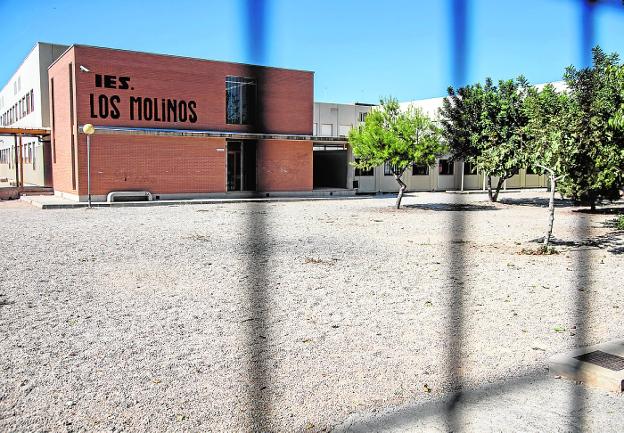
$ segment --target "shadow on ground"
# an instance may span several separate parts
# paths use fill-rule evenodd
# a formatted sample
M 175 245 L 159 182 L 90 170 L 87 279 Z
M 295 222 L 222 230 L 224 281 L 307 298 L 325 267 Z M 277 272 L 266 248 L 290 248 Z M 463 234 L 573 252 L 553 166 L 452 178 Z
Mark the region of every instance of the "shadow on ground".
M 537 207 L 541 207 L 548 208 L 549 204 L 549 198 L 503 198 L 499 200 L 499 203 L 507 205 L 526 206 Z M 575 205 L 574 200 L 564 199 L 555 199 L 555 207 L 574 207 Z
M 572 211 L 575 212 L 586 214 L 609 215 L 624 215 L 624 206 L 616 207 L 598 208 L 594 210 L 587 208 L 583 208 Z
M 624 253 L 624 231 L 619 230 L 579 241 L 561 240 L 563 239 L 553 238 L 550 243 L 554 246 L 568 247 L 572 249 L 580 249 L 591 248 L 604 249 L 613 254 L 619 255 Z M 530 240 L 534 243 L 543 243 L 543 237 Z
M 417 209 L 421 210 L 444 211 L 489 211 L 498 210 L 495 206 L 491 205 L 479 204 L 453 203 L 427 203 L 425 204 L 411 204 L 402 206 L 405 209 Z

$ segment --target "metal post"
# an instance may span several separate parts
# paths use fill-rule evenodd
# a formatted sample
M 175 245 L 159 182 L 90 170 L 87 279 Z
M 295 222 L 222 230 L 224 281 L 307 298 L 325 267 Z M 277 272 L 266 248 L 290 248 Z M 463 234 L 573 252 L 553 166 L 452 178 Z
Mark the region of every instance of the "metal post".
M 19 151 L 18 140 L 18 136 L 14 134 L 14 150 L 15 150 L 14 154 L 15 176 L 15 186 L 19 188 L 19 157 L 18 153 Z
M 91 143 L 90 136 L 88 133 L 87 138 L 87 178 L 88 200 L 88 208 L 91 208 Z
M 20 179 L 18 184 L 19 190 L 19 191 L 23 191 L 24 187 L 24 171 L 23 167 L 24 163 L 23 156 L 23 146 L 22 135 L 20 134 L 18 135 L 19 141 L 19 169 Z

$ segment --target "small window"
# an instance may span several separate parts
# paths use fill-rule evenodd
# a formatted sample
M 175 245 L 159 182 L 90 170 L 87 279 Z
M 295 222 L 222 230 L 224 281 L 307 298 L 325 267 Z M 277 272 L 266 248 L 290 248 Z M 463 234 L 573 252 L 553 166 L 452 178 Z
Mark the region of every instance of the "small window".
M 384 176 L 390 176 L 394 175 L 394 168 L 392 164 L 390 162 L 386 161 L 384 164 Z
M 255 120 L 257 83 L 255 79 L 240 77 L 228 76 L 225 81 L 226 89 L 226 124 L 241 124 L 246 125 L 253 124 Z
M 318 134 L 317 130 L 318 132 L 318 125 L 319 124 L 315 123 L 313 125 L 313 135 L 317 135 Z
M 321 124 L 321 128 L 320 135 L 323 136 L 332 136 L 333 134 L 333 125 L 331 124 Z
M 34 112 L 35 111 L 34 98 L 34 91 L 35 90 L 31 89 L 30 94 L 30 112 Z
M 365 122 L 365 120 L 368 114 L 367 112 L 360 112 L 359 115 L 359 122 Z
M 442 175 L 453 175 L 454 173 L 454 166 L 453 162 L 452 162 L 447 159 L 440 159 L 439 162 L 439 174 Z
M 416 164 L 412 165 L 412 175 L 414 176 L 429 175 L 429 166 L 425 165 L 419 165 Z
M 364 169 L 355 167 L 355 176 L 373 176 L 374 174 L 374 168 Z
M 476 175 L 477 173 L 477 168 L 475 164 L 468 162 L 464 162 L 464 175 Z

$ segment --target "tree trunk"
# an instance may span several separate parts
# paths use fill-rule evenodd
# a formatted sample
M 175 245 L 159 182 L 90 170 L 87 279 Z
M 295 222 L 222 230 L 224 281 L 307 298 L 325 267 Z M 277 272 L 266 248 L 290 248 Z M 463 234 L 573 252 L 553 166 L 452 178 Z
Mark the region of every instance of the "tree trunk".
M 548 227 L 544 239 L 544 246 L 548 248 L 552 234 L 554 222 L 554 217 L 555 209 L 554 204 L 555 198 L 556 182 L 557 180 L 554 174 L 550 174 L 550 187 L 549 210 Z
M 492 186 L 491 177 L 489 174 L 487 177 L 487 181 L 488 195 L 490 201 L 496 201 L 493 199 Z
M 496 189 L 494 196 L 494 200 L 492 201 L 496 202 L 498 199 L 499 193 L 505 182 L 507 178 L 500 177 L 497 184 Z
M 497 182 L 496 188 L 493 192 L 492 185 L 491 176 L 488 175 L 487 180 L 488 178 L 488 195 L 489 199 L 492 203 L 497 201 L 500 190 L 504 183 L 505 179 L 506 178 L 500 177 L 499 178 Z
M 395 173 L 394 175 L 396 180 L 400 187 L 397 198 L 396 205 L 396 209 L 400 209 L 402 199 L 404 192 L 406 188 L 406 184 L 401 180 L 401 177 L 402 173 L 399 174 Z

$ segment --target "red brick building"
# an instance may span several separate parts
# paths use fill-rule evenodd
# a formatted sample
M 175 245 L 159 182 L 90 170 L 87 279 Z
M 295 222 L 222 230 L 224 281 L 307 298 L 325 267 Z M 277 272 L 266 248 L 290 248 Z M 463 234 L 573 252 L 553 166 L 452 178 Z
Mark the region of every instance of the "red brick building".
M 108 193 L 116 191 L 148 191 L 156 198 L 200 197 L 218 193 L 242 194 L 247 191 L 273 192 L 282 191 L 311 191 L 313 187 L 313 73 L 309 72 L 73 45 L 49 67 L 52 171 L 55 192 L 69 198 L 87 200 L 87 159 L 86 136 L 82 132 L 82 125 L 89 123 L 97 127 L 91 145 L 91 190 L 94 200 L 105 200 Z

